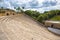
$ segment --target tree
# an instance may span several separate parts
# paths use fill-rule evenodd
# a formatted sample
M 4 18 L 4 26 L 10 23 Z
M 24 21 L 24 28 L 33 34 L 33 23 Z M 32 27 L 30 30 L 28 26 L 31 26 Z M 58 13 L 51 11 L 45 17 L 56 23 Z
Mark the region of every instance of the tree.
M 38 21 L 42 23 L 44 18 L 42 17 L 44 16 L 40 15 L 37 20 Z
M 26 10 L 25 13 L 26 14 L 30 16 L 32 16 L 32 11 L 30 10 Z
M 60 15 L 60 10 L 56 10 L 46 11 L 44 13 L 40 13 L 36 11 L 28 10 L 24 12 L 26 13 L 26 14 L 30 16 L 36 20 L 40 22 L 42 22 L 46 20 L 48 20 L 53 17 L 57 15 Z
M 56 14 L 56 15 L 60 15 L 60 10 L 55 10 Z
M 2 6 L 1 9 L 4 9 Z
M 24 10 L 22 10 L 26 7 L 22 7 L 21 10 L 22 13 L 24 13 Z
M 13 8 L 16 9 L 16 7 Z
M 23 10 L 25 7 L 22 7 Z
M 21 12 L 21 8 L 19 7 L 18 7 L 15 9 L 19 12 Z

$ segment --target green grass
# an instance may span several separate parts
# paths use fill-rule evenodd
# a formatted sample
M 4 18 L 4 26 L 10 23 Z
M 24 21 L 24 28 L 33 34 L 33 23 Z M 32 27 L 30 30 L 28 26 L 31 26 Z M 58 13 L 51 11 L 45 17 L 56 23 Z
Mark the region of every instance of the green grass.
M 55 16 L 49 20 L 57 21 L 60 21 L 60 14 L 59 16 Z

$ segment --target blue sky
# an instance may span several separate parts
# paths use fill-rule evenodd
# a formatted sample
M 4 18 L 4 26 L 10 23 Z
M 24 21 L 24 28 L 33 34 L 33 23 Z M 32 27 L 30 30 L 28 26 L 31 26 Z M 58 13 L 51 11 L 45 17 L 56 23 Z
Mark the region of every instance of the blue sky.
M 6 7 L 12 9 L 14 9 L 14 7 L 25 7 L 24 11 L 25 10 L 30 10 L 28 9 L 32 10 L 36 10 L 40 12 L 48 11 L 51 10 L 60 9 L 60 0 L 4 0 L 0 1 L 0 7 L 2 7 L 2 6 L 6 8 Z

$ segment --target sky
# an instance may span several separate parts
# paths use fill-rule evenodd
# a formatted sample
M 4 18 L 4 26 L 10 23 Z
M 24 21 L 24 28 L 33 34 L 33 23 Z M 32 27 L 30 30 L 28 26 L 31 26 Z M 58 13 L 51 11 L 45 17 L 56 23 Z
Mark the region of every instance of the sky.
M 52 10 L 60 9 L 60 0 L 0 0 L 0 7 L 11 8 L 9 9 L 14 9 L 14 7 L 25 7 L 24 11 L 25 10 L 38 10 L 36 11 L 42 12 Z

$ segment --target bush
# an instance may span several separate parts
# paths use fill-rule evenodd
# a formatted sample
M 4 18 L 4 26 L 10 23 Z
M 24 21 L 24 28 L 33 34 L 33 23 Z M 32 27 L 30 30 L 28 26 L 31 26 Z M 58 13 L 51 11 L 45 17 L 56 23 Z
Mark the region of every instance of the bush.
M 60 10 L 55 10 L 47 11 L 43 13 L 40 13 L 36 11 L 28 10 L 24 12 L 26 13 L 24 14 L 26 14 L 30 16 L 36 20 L 40 22 L 42 22 L 46 20 L 48 20 L 53 17 L 60 14 Z

